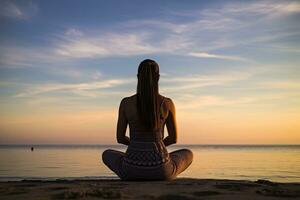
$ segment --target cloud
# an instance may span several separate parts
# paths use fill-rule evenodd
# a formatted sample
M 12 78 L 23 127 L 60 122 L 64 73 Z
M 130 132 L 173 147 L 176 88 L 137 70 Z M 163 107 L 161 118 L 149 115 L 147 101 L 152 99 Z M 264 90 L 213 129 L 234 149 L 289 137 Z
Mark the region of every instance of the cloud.
M 264 82 L 258 83 L 258 86 L 265 88 L 272 89 L 279 89 L 296 90 L 300 90 L 300 81 L 292 80 L 277 80 L 279 81 L 274 81 Z
M 90 35 L 85 37 L 77 34 L 76 38 L 70 37 L 64 37 L 62 42 L 56 46 L 54 48 L 55 53 L 60 56 L 74 58 L 85 58 L 106 57 L 125 56 L 136 55 L 140 55 L 153 53 L 159 51 L 154 47 L 146 42 L 148 34 L 144 33 L 137 34 L 131 33 L 127 34 L 107 33 L 109 34 Z
M 78 83 L 56 83 L 34 84 L 28 84 L 16 83 L 14 84 L 23 87 L 22 91 L 16 94 L 15 97 L 35 97 L 39 95 L 55 93 L 70 93 L 74 95 L 90 97 L 96 97 L 100 95 L 104 92 L 106 96 L 107 95 L 113 95 L 124 94 L 126 93 L 114 90 L 106 91 L 100 89 L 116 88 L 121 87 L 127 84 L 133 85 L 137 80 L 134 78 L 119 77 L 119 78 L 101 80 L 84 82 Z M 164 78 L 160 80 L 161 84 L 161 91 L 169 93 L 169 94 L 181 92 L 183 90 L 194 90 L 198 88 L 203 88 L 213 86 L 223 86 L 231 83 L 236 81 L 245 80 L 249 78 L 260 71 L 253 69 L 240 72 L 233 71 L 221 72 L 215 72 L 214 74 L 198 75 L 197 74 L 181 76 L 172 76 L 164 73 Z M 3 82 L 4 86 L 8 84 L 7 82 Z M 104 75 L 102 74 L 99 76 L 104 77 Z
M 95 80 L 99 80 L 104 79 L 104 77 L 101 71 L 97 69 L 91 69 L 81 66 L 73 65 L 69 65 L 71 66 L 54 66 L 50 68 L 48 68 L 44 70 L 47 74 L 55 76 L 57 78 L 64 78 L 64 80 L 70 80 L 74 82 Z
M 206 53 L 207 52 L 192 52 L 187 54 L 194 57 L 205 58 L 223 59 L 225 60 L 242 61 L 247 61 L 247 59 L 241 57 L 235 56 L 222 55 Z
M 69 29 L 65 32 L 66 37 L 67 36 L 76 36 L 74 37 L 79 36 L 77 37 L 83 36 L 82 30 L 81 32 L 80 30 L 73 28 L 71 28 Z
M 278 40 L 282 40 L 291 36 L 299 35 L 299 31 L 292 25 L 283 20 L 277 20 L 270 16 L 275 14 L 283 18 L 287 15 L 299 12 L 299 2 L 289 1 L 252 1 L 250 2 L 238 2 L 221 4 L 218 8 L 214 7 L 182 11 L 172 13 L 173 17 L 181 17 L 182 20 L 169 20 L 162 18 L 130 20 L 117 24 L 113 24 L 109 30 L 103 30 L 98 28 L 86 30 L 81 27 L 77 28 L 72 27 L 68 28 L 63 32 L 52 34 L 53 38 L 47 38 L 47 46 L 27 46 L 26 48 L 21 46 L 1 46 L 0 51 L 1 55 L 0 62 L 1 67 L 20 67 L 43 66 L 53 63 L 70 62 L 74 62 L 74 59 L 95 59 L 113 57 L 125 57 L 154 54 L 162 54 L 180 56 L 191 56 L 201 58 L 221 59 L 225 60 L 234 61 L 253 62 L 250 58 L 240 55 L 242 51 L 236 51 L 243 47 L 251 45 L 257 48 L 266 47 L 273 51 L 280 51 L 281 49 L 271 47 L 268 43 Z M 226 55 L 214 53 L 227 48 L 234 49 L 236 53 L 229 53 L 232 55 Z M 276 23 L 284 23 L 284 29 Z
M 55 92 L 70 92 L 76 94 L 85 94 L 85 91 L 101 89 L 110 88 L 133 82 L 133 80 L 129 79 L 110 79 L 106 80 L 90 82 L 71 84 L 61 83 L 57 83 L 33 85 L 27 86 L 27 89 L 24 91 L 15 95 L 15 97 L 28 97 L 41 94 Z M 90 93 L 89 96 L 91 96 Z
M 17 19 L 28 19 L 30 18 L 37 13 L 38 9 L 38 6 L 31 1 L 20 1 L 6 0 L 2 0 L 0 3 L 0 16 L 5 17 Z
M 284 14 L 291 14 L 300 12 L 300 3 L 297 1 L 256 1 L 258 2 L 248 3 L 240 3 L 230 4 L 226 6 L 223 10 L 224 13 L 231 14 L 238 14 L 242 13 L 257 14 L 271 16 L 280 16 Z
M 163 87 L 161 87 L 161 91 L 174 94 L 175 93 L 189 92 L 197 91 L 197 89 L 210 87 L 213 86 L 218 86 L 223 87 L 234 82 L 240 81 L 247 80 L 258 74 L 262 73 L 265 69 L 259 69 L 256 67 L 251 67 L 253 68 L 246 69 L 242 71 L 221 71 L 208 74 L 198 74 L 179 76 L 174 76 L 168 75 L 163 78 L 160 81 Z
M 254 97 L 242 97 L 236 98 L 230 99 L 232 98 L 227 98 L 216 96 L 208 95 L 204 95 L 196 96 L 192 95 L 188 98 L 182 99 L 177 101 L 177 108 L 180 109 L 194 109 L 207 107 L 212 106 L 224 106 L 241 104 L 245 104 L 255 102 L 257 99 Z
M 145 27 L 150 28 L 155 30 L 159 29 L 163 32 L 166 32 L 175 39 L 169 42 L 180 46 L 182 42 L 189 45 L 184 49 L 186 53 L 195 52 L 206 52 L 212 50 L 224 49 L 230 47 L 243 46 L 255 43 L 258 47 L 262 45 L 267 41 L 280 39 L 299 33 L 292 24 L 290 29 L 282 28 L 280 27 L 289 27 L 289 21 L 284 21 L 284 26 L 279 25 L 276 23 L 280 23 L 276 17 L 281 17 L 283 21 L 288 15 L 300 12 L 300 3 L 295 1 L 252 1 L 250 2 L 242 2 L 226 3 L 218 7 L 206 8 L 201 10 L 197 9 L 187 10 L 188 11 L 181 10 L 177 12 L 169 11 L 168 13 L 184 19 L 183 22 L 177 22 L 158 19 L 147 20 L 135 20 L 129 21 L 126 25 L 130 27 L 136 27 L 140 28 Z
M 70 96 L 66 95 L 62 96 L 51 96 L 47 95 L 45 96 L 41 95 L 27 96 L 25 97 L 35 97 L 33 98 L 26 98 L 25 102 L 26 102 L 27 105 L 32 106 L 43 106 L 47 105 L 47 107 L 51 106 L 53 108 L 59 108 L 63 109 L 65 107 L 69 108 L 70 107 L 76 107 L 77 110 L 80 107 L 84 109 L 91 107 L 94 107 L 98 104 L 89 104 L 88 105 L 87 100 L 96 99 L 100 103 L 102 98 L 106 99 L 104 98 L 110 99 L 110 102 L 114 102 L 116 100 L 111 98 L 116 97 L 120 99 L 125 96 L 127 96 L 130 94 L 127 92 L 117 91 L 85 90 L 73 90 L 71 91 L 64 91 L 67 92 L 73 92 L 71 93 L 75 95 Z M 104 105 L 106 106 L 101 105 L 101 107 L 106 108 L 106 107 L 110 109 L 111 105 Z
M 299 94 L 298 96 L 294 94 L 284 92 L 286 93 L 276 93 L 276 95 L 273 93 L 263 93 L 252 95 L 240 95 L 232 97 L 232 96 L 209 95 L 204 95 L 186 94 L 182 96 L 176 100 L 176 106 L 178 109 L 186 111 L 186 110 L 198 112 L 197 108 L 217 108 L 220 106 L 224 106 L 228 108 L 231 106 L 245 105 L 245 104 L 249 105 L 252 104 L 253 106 L 270 105 L 278 105 L 277 102 L 280 101 L 280 102 L 284 101 L 288 102 L 289 100 L 293 98 L 295 99 L 299 97 Z
M 156 53 L 163 51 L 147 42 L 148 33 L 118 33 L 110 32 L 106 34 L 102 34 L 98 32 L 95 34 L 86 33 L 81 30 L 75 29 L 68 29 L 65 33 L 52 39 L 52 43 L 48 43 L 47 47 L 41 46 L 32 46 L 28 47 L 18 46 L 6 46 L 4 45 L 0 47 L 0 65 L 2 68 L 9 67 L 26 67 L 52 65 L 56 63 L 60 63 L 71 62 L 75 59 L 86 59 L 110 57 L 131 56 L 142 55 Z
M 0 83 L 0 87 L 4 87 L 16 85 L 17 83 L 9 81 L 2 81 L 1 79 Z
M 45 48 L 42 46 L 38 47 L 34 46 L 29 47 L 17 46 L 8 46 L 2 45 L 4 46 L 0 46 L 0 67 L 5 68 L 11 68 L 28 67 L 32 67 L 37 65 L 42 66 L 64 61 L 64 60 L 66 60 L 61 57 L 55 55 L 52 51 L 51 46 L 47 47 L 49 48 Z

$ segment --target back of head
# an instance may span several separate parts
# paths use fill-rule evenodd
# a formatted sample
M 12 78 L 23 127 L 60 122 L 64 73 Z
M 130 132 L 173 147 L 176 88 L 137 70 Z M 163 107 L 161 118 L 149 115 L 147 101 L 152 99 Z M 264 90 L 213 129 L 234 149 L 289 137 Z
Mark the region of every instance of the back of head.
M 152 130 L 157 128 L 158 126 L 159 115 L 158 110 L 158 90 L 159 70 L 159 66 L 154 60 L 146 59 L 140 63 L 138 70 L 138 74 L 137 95 L 137 106 L 139 117 L 144 126 L 148 130 Z

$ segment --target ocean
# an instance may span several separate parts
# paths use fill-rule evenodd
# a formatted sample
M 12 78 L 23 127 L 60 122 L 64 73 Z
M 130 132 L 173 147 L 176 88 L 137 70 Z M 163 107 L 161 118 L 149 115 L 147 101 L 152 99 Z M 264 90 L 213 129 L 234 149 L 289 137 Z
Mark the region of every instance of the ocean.
M 300 182 L 300 145 L 174 145 L 168 148 L 169 152 L 182 148 L 188 148 L 192 150 L 194 154 L 194 160 L 192 164 L 186 171 L 178 176 L 183 177 L 207 179 L 231 179 L 248 180 L 267 179 L 272 181 L 285 182 Z M 127 147 L 118 145 L 35 145 L 32 152 L 29 145 L 0 145 L 0 181 L 30 179 L 39 179 L 74 178 L 91 179 L 118 178 L 102 163 L 101 156 L 102 152 L 108 148 L 125 151 Z

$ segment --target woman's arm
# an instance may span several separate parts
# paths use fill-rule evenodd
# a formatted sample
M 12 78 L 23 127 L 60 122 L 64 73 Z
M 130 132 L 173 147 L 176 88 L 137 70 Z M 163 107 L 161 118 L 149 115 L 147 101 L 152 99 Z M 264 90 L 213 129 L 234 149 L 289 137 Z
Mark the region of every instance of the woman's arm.
M 177 141 L 177 130 L 176 117 L 176 113 L 174 104 L 171 99 L 168 99 L 168 105 L 169 111 L 168 116 L 166 120 L 166 124 L 168 132 L 168 135 L 163 141 L 166 147 L 167 146 L 173 144 L 175 144 Z
M 121 102 L 119 108 L 118 118 L 117 127 L 117 142 L 121 144 L 128 145 L 129 145 L 130 140 L 129 137 L 126 136 L 126 131 L 128 122 L 126 117 L 125 114 L 124 109 L 124 105 L 125 97 Z

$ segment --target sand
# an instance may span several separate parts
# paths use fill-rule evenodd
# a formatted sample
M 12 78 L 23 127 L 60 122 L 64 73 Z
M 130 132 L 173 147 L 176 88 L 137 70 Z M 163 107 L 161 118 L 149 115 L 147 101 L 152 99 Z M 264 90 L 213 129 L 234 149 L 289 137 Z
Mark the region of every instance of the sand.
M 49 199 L 123 199 L 176 200 L 213 199 L 247 199 L 251 200 L 262 199 L 300 199 L 300 183 L 278 183 L 262 180 L 255 181 L 227 180 L 203 179 L 194 179 L 181 178 L 171 181 L 141 182 L 128 182 L 117 180 L 61 180 L 47 181 L 29 180 L 6 182 L 0 182 L 0 199 L 27 200 L 36 199 L 38 200 Z

